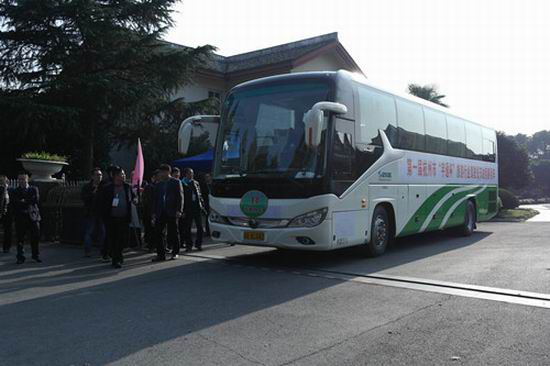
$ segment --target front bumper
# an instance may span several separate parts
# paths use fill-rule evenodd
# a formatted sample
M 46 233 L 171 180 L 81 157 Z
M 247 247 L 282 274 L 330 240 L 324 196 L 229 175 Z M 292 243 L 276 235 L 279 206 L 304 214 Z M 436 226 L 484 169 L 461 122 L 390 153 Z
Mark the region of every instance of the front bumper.
M 308 228 L 280 228 L 270 229 L 264 228 L 258 229 L 215 223 L 210 223 L 210 227 L 211 233 L 219 232 L 219 237 L 211 236 L 215 241 L 236 244 L 255 246 L 303 250 L 322 251 L 333 249 L 332 223 L 330 219 L 325 219 L 322 223 L 314 227 Z M 263 241 L 244 240 L 244 232 L 263 232 L 265 237 Z M 299 238 L 310 238 L 315 244 L 304 244 L 300 243 Z

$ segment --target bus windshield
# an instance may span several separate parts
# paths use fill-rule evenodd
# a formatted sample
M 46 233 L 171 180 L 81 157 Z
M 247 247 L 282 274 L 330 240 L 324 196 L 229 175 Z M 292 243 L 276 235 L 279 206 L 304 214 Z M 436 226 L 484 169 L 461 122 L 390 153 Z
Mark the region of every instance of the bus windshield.
M 316 81 L 288 84 L 266 85 L 234 91 L 225 101 L 223 109 L 214 175 L 219 178 L 227 178 L 233 176 L 284 176 L 288 178 L 316 178 L 324 175 L 324 161 L 326 138 L 323 137 L 321 145 L 313 150 L 305 145 L 303 116 L 316 102 L 328 100 L 331 91 L 328 84 Z

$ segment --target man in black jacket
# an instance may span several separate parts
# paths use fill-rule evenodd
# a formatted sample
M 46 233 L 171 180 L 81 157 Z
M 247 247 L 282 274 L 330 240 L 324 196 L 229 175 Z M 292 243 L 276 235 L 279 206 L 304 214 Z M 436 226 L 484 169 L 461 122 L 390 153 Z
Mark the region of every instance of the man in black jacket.
M 205 211 L 205 207 L 199 184 L 194 178 L 194 171 L 190 168 L 185 168 L 184 171 L 183 185 L 184 193 L 184 233 L 186 248 L 186 252 L 190 252 L 193 245 L 192 240 L 191 227 L 194 220 L 197 231 L 196 236 L 195 246 L 198 251 L 202 251 L 202 238 L 203 234 L 202 219 L 202 215 Z
M 180 247 L 179 242 L 178 221 L 182 214 L 184 200 L 182 186 L 180 181 L 170 176 L 171 172 L 171 166 L 164 164 L 159 167 L 158 180 L 154 187 L 152 196 L 153 200 L 153 219 L 156 235 L 157 255 L 153 260 L 154 262 L 166 260 L 166 245 L 163 239 L 163 233 L 166 228 L 167 231 L 167 238 L 172 248 L 172 254 L 171 259 L 177 259 Z
M 9 193 L 8 180 L 6 175 L 0 174 L 0 223 L 2 223 L 3 228 L 4 232 L 3 245 L 3 253 L 9 253 L 11 247 L 12 227 L 11 212 L 8 211 L 9 203 Z
M 18 175 L 18 187 L 13 191 L 12 196 L 13 213 L 15 221 L 17 244 L 17 264 L 23 264 L 26 259 L 24 255 L 24 244 L 25 236 L 29 233 L 32 253 L 32 259 L 39 263 L 42 262 L 39 256 L 40 222 L 41 218 L 38 205 L 39 203 L 39 191 L 37 187 L 28 185 L 29 177 L 25 171 Z
M 210 230 L 208 218 L 210 213 L 210 206 L 209 197 L 211 189 L 212 179 L 211 175 L 209 173 L 205 173 L 199 181 L 200 188 L 202 195 L 204 204 L 205 212 L 205 234 L 210 237 Z
M 142 196 L 142 212 L 143 216 L 144 236 L 144 240 L 147 247 L 151 254 L 153 250 L 155 239 L 154 228 L 152 224 L 153 210 L 152 203 L 153 205 L 153 195 L 154 187 L 156 184 L 157 179 L 158 171 L 155 171 L 151 177 L 150 183 L 145 186 Z
M 113 268 L 121 268 L 123 261 L 122 251 L 128 240 L 129 226 L 131 219 L 131 203 L 134 198 L 130 185 L 125 182 L 125 173 L 121 168 L 113 169 L 112 182 L 106 185 L 101 189 L 100 198 L 100 212 L 106 227 L 107 239 L 107 250 L 111 255 Z
M 91 173 L 92 174 L 90 182 L 83 186 L 81 192 L 81 197 L 84 204 L 86 224 L 84 238 L 84 249 L 86 258 L 91 256 L 92 242 L 92 236 L 94 232 L 96 232 L 97 238 L 97 243 L 101 249 L 101 252 L 104 259 L 108 258 L 105 243 L 105 228 L 99 211 L 98 198 L 103 175 L 99 168 L 94 168 Z

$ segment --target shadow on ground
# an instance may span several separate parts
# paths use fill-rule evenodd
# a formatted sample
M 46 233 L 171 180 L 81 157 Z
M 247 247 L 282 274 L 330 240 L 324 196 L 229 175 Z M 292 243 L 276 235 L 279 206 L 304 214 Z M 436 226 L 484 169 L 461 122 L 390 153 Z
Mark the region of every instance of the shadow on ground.
M 127 264 L 122 272 L 82 259 L 80 250 L 56 247 L 48 250 L 47 264 L 17 268 L 2 257 L 0 277 L 0 293 L 17 297 L 17 291 L 39 287 L 44 288 L 77 285 L 83 281 L 108 280 L 96 285 L 87 285 L 77 289 L 70 289 L 29 300 L 23 300 L 0 306 L 0 321 L 3 333 L 10 336 L 3 352 L 1 364 L 42 364 L 49 362 L 37 355 L 50 355 L 55 364 L 81 364 L 90 361 L 94 364 L 106 364 L 148 348 L 258 311 L 301 298 L 342 283 L 334 280 L 304 277 L 232 266 L 220 261 L 190 262 L 183 260 L 171 266 L 165 264 L 151 265 L 150 256 L 137 253 L 126 256 Z M 491 233 L 479 232 L 468 238 L 450 237 L 443 232 L 398 240 L 385 256 L 373 259 L 365 259 L 360 249 L 349 249 L 326 253 L 267 251 L 256 254 L 233 257 L 239 262 L 256 266 L 319 267 L 329 264 L 338 265 L 354 261 L 364 261 L 367 271 L 377 271 L 474 244 Z M 139 274 L 119 279 L 120 274 L 131 269 L 140 269 Z M 64 263 L 54 255 L 66 251 Z M 25 275 L 34 277 L 25 280 Z

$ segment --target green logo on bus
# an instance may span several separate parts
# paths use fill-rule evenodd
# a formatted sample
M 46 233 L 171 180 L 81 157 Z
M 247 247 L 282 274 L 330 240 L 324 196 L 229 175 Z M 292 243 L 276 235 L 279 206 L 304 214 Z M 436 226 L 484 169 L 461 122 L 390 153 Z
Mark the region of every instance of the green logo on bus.
M 268 200 L 267 196 L 263 193 L 259 191 L 253 190 L 245 193 L 241 199 L 240 206 L 242 212 L 248 217 L 252 218 L 256 218 L 262 215 L 266 212 L 268 205 Z

